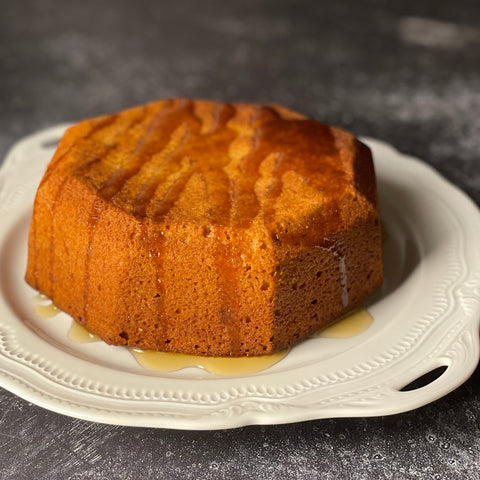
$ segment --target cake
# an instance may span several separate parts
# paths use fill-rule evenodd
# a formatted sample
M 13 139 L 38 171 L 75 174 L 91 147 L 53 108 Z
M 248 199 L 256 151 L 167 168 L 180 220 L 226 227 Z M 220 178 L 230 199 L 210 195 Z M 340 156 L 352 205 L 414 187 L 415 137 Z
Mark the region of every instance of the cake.
M 289 347 L 359 306 L 382 282 L 381 238 L 374 171 L 370 150 L 352 135 L 276 105 L 235 104 L 185 99 L 167 99 L 81 122 L 65 132 L 37 190 L 29 234 L 26 282 L 51 299 L 54 304 L 108 344 L 209 356 L 243 356 L 268 354 Z

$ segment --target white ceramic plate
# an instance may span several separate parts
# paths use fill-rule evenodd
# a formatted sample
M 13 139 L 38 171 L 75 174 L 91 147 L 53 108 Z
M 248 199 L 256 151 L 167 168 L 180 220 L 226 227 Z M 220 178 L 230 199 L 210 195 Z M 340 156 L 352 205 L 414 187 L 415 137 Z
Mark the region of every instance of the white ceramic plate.
M 71 321 L 65 313 L 49 319 L 37 318 L 33 309 L 34 292 L 23 280 L 26 261 L 26 239 L 36 187 L 66 125 L 62 125 L 36 134 L 21 141 L 11 150 L 0 173 L 0 385 L 29 401 L 60 413 L 94 421 L 114 424 L 185 429 L 219 429 L 254 424 L 276 424 L 331 417 L 386 415 L 406 411 L 429 403 L 458 387 L 471 375 L 479 360 L 480 281 L 480 216 L 476 206 L 461 192 L 423 163 L 399 153 L 388 145 L 372 139 L 365 139 L 374 152 L 382 217 L 388 234 L 385 246 L 385 286 L 367 306 L 375 321 L 369 329 L 355 337 L 340 339 L 312 338 L 296 346 L 282 361 L 265 371 L 245 376 L 217 376 L 193 367 L 169 374 L 142 369 L 125 349 L 100 343 L 80 344 L 67 337 Z M 401 391 L 403 387 L 421 375 L 443 365 L 446 371 L 433 382 L 412 391 Z

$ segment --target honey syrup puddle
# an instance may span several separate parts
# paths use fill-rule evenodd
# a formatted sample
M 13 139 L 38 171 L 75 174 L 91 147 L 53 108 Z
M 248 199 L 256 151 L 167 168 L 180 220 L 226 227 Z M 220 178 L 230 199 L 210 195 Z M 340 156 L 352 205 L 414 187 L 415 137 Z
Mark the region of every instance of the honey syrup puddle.
M 352 313 L 319 331 L 314 337 L 327 338 L 350 338 L 360 334 L 369 328 L 372 324 L 374 319 L 366 309 L 360 309 Z
M 150 350 L 135 349 L 129 349 L 140 365 L 147 369 L 167 372 L 176 371 L 184 368 L 193 367 L 199 367 L 213 374 L 226 375 L 238 375 L 258 372 L 266 369 L 277 363 L 287 355 L 288 350 L 281 351 L 277 353 L 267 355 L 247 357 L 205 357 L 168 352 L 161 352 Z
M 48 297 L 42 294 L 39 294 L 34 297 L 36 302 L 34 306 L 34 310 L 36 315 L 42 318 L 49 318 L 53 317 L 61 311 L 52 303 L 44 304 L 39 302 L 44 302 L 49 301 Z
M 140 365 L 145 369 L 166 372 L 176 371 L 190 367 L 196 367 L 201 368 L 213 374 L 226 375 L 238 375 L 258 372 L 266 369 L 278 362 L 288 354 L 287 350 L 269 355 L 249 357 L 207 357 L 168 352 L 162 352 L 151 350 L 144 350 L 137 348 L 127 348 Z M 69 338 L 77 342 L 82 343 L 101 341 L 99 337 L 89 332 L 86 328 L 74 321 L 68 333 Z
M 286 356 L 289 350 L 285 350 L 269 355 L 246 357 L 207 357 L 168 352 L 162 352 L 151 350 L 144 350 L 136 348 L 127 348 L 140 365 L 145 369 L 164 372 L 170 372 L 192 367 L 201 368 L 211 373 L 221 375 L 240 375 L 258 372 L 262 371 L 276 364 Z M 367 310 L 361 309 L 343 318 L 331 325 L 319 331 L 314 337 L 327 338 L 349 338 L 357 335 L 368 329 L 373 322 L 373 318 Z M 68 333 L 69 338 L 78 343 L 86 343 L 102 341 L 100 338 L 75 321 L 73 321 Z M 34 305 L 35 313 L 42 318 L 51 318 L 61 311 L 51 302 L 47 304 L 38 303 Z M 43 295 L 37 295 L 34 299 L 38 302 L 45 302 L 49 299 Z
M 92 333 L 84 327 L 75 321 L 72 321 L 72 324 L 70 328 L 68 333 L 68 337 L 76 342 L 81 343 L 88 343 L 101 341 L 100 337 Z

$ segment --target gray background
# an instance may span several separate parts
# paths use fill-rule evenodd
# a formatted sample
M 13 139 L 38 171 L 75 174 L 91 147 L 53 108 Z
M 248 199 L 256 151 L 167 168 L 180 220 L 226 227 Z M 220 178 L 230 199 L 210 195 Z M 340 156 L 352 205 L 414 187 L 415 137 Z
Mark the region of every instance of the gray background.
M 389 142 L 403 152 L 423 158 L 480 204 L 480 4 L 478 0 L 444 1 L 295 1 L 291 0 L 227 1 L 218 0 L 161 2 L 162 1 L 0 1 L 0 159 L 20 137 L 54 124 L 110 112 L 163 97 L 184 96 L 239 101 L 277 102 L 306 113 L 322 121 Z M 480 463 L 479 368 L 464 385 L 446 397 L 415 411 L 390 417 L 322 420 L 282 426 L 250 427 L 224 431 L 192 432 L 101 425 L 57 415 L 0 390 L 0 479 L 155 478 L 227 478 L 290 479 L 299 478 L 360 479 L 367 478 L 478 479 Z

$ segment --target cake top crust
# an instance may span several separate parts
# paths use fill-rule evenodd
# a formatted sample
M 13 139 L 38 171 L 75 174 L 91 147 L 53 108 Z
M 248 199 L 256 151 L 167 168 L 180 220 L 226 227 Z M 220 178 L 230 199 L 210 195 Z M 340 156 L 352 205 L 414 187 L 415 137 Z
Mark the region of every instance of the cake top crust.
M 84 121 L 68 129 L 48 169 L 67 168 L 70 174 L 96 191 L 100 197 L 133 216 L 155 222 L 172 222 L 212 224 L 235 228 L 249 227 L 256 222 L 269 226 L 270 230 L 287 230 L 293 224 L 302 223 L 304 229 L 321 216 L 324 223 L 333 217 L 324 211 L 338 212 L 345 199 L 362 199 L 365 205 L 375 202 L 374 179 L 364 164 L 357 165 L 360 150 L 368 151 L 367 160 L 372 161 L 368 149 L 350 134 L 276 105 L 234 104 L 200 100 L 171 99 L 159 101 L 111 115 Z M 359 176 L 358 171 L 365 171 L 367 175 Z

